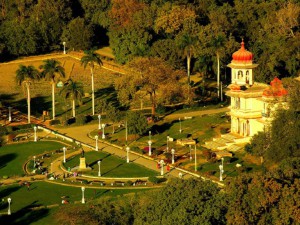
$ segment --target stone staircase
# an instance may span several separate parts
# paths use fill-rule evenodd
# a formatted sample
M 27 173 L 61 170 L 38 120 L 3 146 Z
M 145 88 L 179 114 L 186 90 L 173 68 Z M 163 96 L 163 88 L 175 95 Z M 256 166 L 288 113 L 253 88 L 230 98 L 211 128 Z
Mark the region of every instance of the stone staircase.
M 251 137 L 243 137 L 236 134 L 229 133 L 227 134 L 221 135 L 221 137 L 215 138 L 214 137 L 212 141 L 204 142 L 206 143 L 202 146 L 208 149 L 210 149 L 214 151 L 226 150 L 232 152 L 238 151 L 243 149 L 245 144 L 250 142 Z

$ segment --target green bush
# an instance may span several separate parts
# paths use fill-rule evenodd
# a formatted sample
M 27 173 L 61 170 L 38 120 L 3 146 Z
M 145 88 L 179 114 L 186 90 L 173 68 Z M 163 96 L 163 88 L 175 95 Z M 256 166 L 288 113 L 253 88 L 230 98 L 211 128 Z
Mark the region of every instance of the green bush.
M 167 110 L 166 111 L 166 107 L 160 104 L 159 104 L 156 109 L 156 113 L 162 115 L 160 114 L 165 114 Z
M 160 183 L 159 182 L 159 178 L 158 178 L 154 176 L 150 177 L 149 177 L 148 181 L 149 179 L 149 182 L 156 184 Z
M 143 154 L 143 150 L 136 146 L 132 146 L 131 148 L 130 146 L 130 150 L 131 150 L 140 154 Z
M 1 178 L 6 179 L 10 178 L 8 177 L 10 176 L 5 175 Z
M 125 185 L 128 186 L 132 186 L 133 184 L 133 182 L 129 180 L 128 180 Z
M 9 132 L 7 130 L 6 127 L 2 126 L 0 126 L 0 127 L 0 136 L 5 135 Z
M 87 119 L 85 115 L 78 115 L 76 118 L 76 124 L 81 125 L 83 125 L 87 123 Z

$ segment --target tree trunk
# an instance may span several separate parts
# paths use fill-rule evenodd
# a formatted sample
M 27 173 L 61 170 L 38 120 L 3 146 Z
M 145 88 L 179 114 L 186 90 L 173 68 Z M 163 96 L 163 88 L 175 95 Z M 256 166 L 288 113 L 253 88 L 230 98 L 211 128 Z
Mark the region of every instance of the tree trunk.
M 55 119 L 55 83 L 56 82 L 52 81 L 52 115 L 54 121 Z
M 191 56 L 190 52 L 188 52 L 187 57 L 187 68 L 188 80 L 188 84 L 190 87 L 190 70 Z
M 93 69 L 91 66 L 91 73 L 92 87 L 92 115 L 96 114 L 95 113 L 95 109 L 94 98 L 94 80 Z
M 26 84 L 27 92 L 27 98 L 28 112 L 28 124 L 32 123 L 31 122 L 31 105 L 30 103 L 31 99 L 30 92 L 30 88 L 29 84 Z
M 220 98 L 220 65 L 219 54 L 217 51 L 217 90 L 218 98 Z
M 152 107 L 152 114 L 151 112 L 153 118 L 155 115 L 155 107 L 156 109 L 155 104 L 155 93 L 150 92 L 150 99 Z
M 75 119 L 75 106 L 76 108 L 75 104 L 75 100 L 73 98 L 72 103 L 72 114 Z
M 112 124 L 113 128 L 112 134 L 116 133 L 115 132 L 115 124 L 114 123 Z

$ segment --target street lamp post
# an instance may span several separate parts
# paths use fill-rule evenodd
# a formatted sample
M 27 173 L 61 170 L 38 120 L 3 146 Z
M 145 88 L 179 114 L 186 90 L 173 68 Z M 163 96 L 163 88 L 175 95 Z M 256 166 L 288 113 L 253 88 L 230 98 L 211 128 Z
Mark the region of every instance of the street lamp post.
M 34 142 L 37 142 L 37 126 L 34 126 Z
M 105 124 L 102 124 L 102 130 L 103 128 L 102 133 L 102 139 L 105 139 Z
M 169 138 L 171 137 L 167 136 L 167 147 L 166 151 L 168 152 L 169 148 Z
M 192 161 L 192 156 L 191 149 L 191 145 L 189 145 L 190 153 L 190 161 Z
M 82 193 L 82 199 L 81 203 L 84 204 L 85 204 L 85 200 L 84 195 L 85 187 L 81 187 Z
M 98 151 L 98 137 L 99 139 L 98 135 L 95 135 L 95 150 Z
M 66 147 L 63 147 L 64 157 L 63 162 L 66 163 Z
M 13 107 L 8 107 L 9 113 L 9 122 L 13 121 L 12 120 L 11 112 L 12 108 Z
M 35 170 L 36 161 L 35 163 L 36 156 L 33 156 L 33 167 Z
M 182 133 L 181 118 L 179 118 L 179 123 L 180 127 L 179 132 Z
M 101 170 L 100 169 L 101 163 L 100 159 L 98 162 L 99 169 L 98 172 L 98 176 L 101 177 Z
M 220 173 L 220 181 L 223 181 L 223 177 L 222 176 L 224 172 L 223 167 L 222 165 L 219 165 Z
M 63 48 L 64 46 L 63 53 L 64 54 L 66 54 L 66 52 L 65 48 L 66 42 L 63 42 Z
M 149 131 L 149 141 L 151 141 L 151 131 Z
M 153 155 L 152 154 L 152 150 L 151 147 L 152 141 L 150 140 L 148 141 L 149 147 L 149 156 Z
M 195 152 L 195 173 L 197 170 L 197 163 L 196 150 L 196 143 L 195 146 L 195 150 L 194 148 Z
M 101 130 L 101 115 L 99 113 L 98 118 L 99 122 L 98 129 Z
M 130 147 L 128 145 L 126 148 L 127 158 L 127 162 L 128 164 L 130 160 L 129 159 L 129 153 Z
M 175 150 L 173 149 L 171 150 L 172 156 L 172 164 L 176 163 L 175 162 L 174 158 Z
M 224 158 L 223 157 L 221 158 L 223 169 L 224 167 Z
M 11 202 L 11 198 L 9 198 L 7 199 L 8 203 L 8 215 L 11 215 L 11 211 L 10 206 Z
M 160 163 L 161 171 L 161 176 L 165 175 L 164 174 L 164 169 L 163 168 L 164 164 L 164 160 L 162 160 L 158 163 Z

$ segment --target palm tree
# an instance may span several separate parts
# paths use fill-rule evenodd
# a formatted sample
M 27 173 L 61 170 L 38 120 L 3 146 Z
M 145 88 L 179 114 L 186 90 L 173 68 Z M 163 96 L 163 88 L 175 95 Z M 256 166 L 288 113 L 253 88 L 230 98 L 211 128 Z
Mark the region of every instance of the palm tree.
M 28 123 L 30 123 L 31 109 L 30 102 L 31 98 L 30 93 L 30 87 L 31 83 L 35 80 L 38 80 L 40 77 L 39 71 L 33 66 L 29 66 L 19 65 L 19 69 L 16 71 L 16 75 L 15 79 L 17 84 L 26 88 L 27 93 L 27 97 L 28 115 Z
M 50 81 L 50 82 L 52 86 L 52 113 L 53 121 L 55 118 L 55 86 L 56 84 L 60 79 L 65 77 L 65 69 L 60 65 L 61 63 L 60 62 L 53 59 L 48 59 L 50 60 L 44 60 L 43 62 L 44 64 L 40 66 L 40 69 L 42 69 L 41 75 L 44 77 L 46 81 Z
M 84 93 L 83 91 L 83 87 L 82 83 L 78 82 L 74 82 L 73 80 L 69 79 L 64 85 L 60 92 L 60 94 L 64 96 L 65 99 L 71 99 L 72 103 L 72 115 L 73 117 L 77 116 L 75 114 L 76 101 L 78 101 L 81 105 L 81 101 Z
M 95 104 L 94 87 L 94 68 L 95 64 L 98 64 L 99 66 L 103 64 L 100 58 L 100 55 L 93 50 L 87 50 L 89 51 L 85 51 L 85 55 L 81 58 L 81 63 L 85 69 L 88 64 L 89 66 L 91 71 L 92 89 L 92 115 L 95 115 Z
M 222 48 L 223 48 L 225 40 L 224 36 L 220 35 L 216 36 L 217 37 L 212 38 L 211 45 L 215 51 L 216 52 L 217 62 L 217 83 L 218 97 L 220 97 L 220 53 Z
M 188 82 L 189 87 L 190 85 L 190 69 L 191 59 L 194 52 L 194 47 L 196 43 L 197 39 L 196 37 L 191 35 L 187 33 L 185 33 L 179 38 L 178 47 L 185 52 L 184 53 L 184 54 L 187 59 L 187 68 Z

